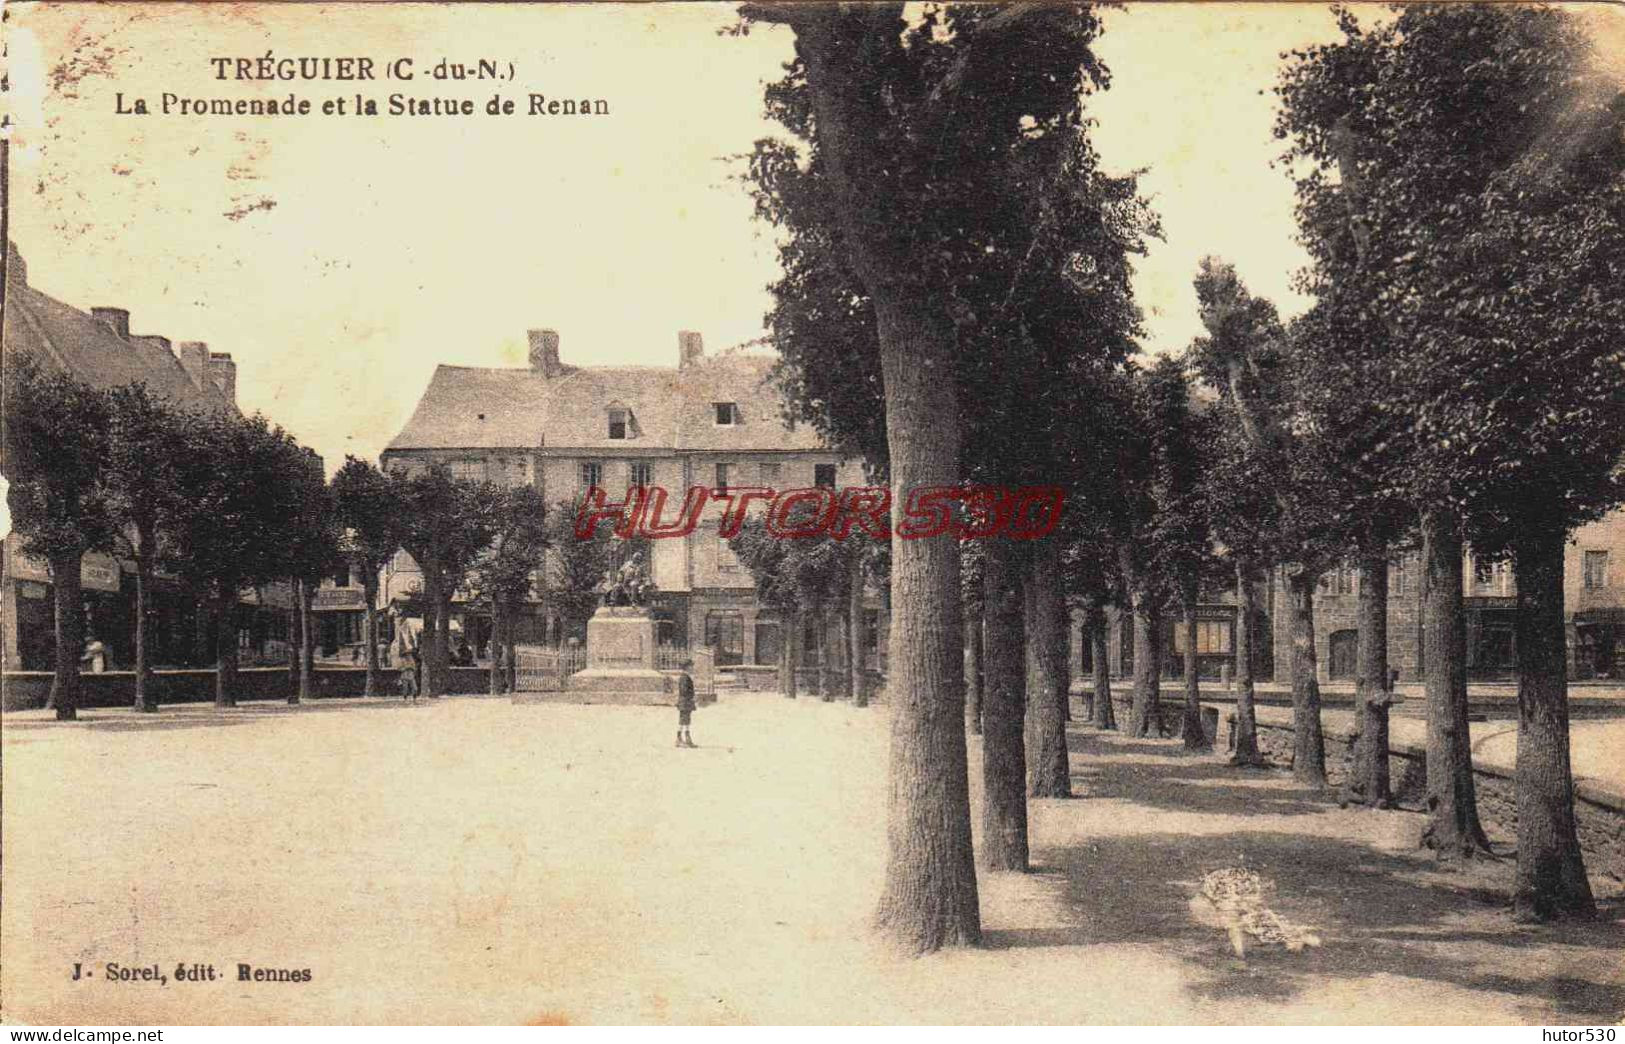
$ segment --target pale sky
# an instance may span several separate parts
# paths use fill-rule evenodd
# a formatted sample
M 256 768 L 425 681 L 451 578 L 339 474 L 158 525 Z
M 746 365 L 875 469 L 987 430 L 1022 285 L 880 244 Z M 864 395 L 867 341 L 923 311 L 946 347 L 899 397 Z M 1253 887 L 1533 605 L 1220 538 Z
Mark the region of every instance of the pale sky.
M 11 4 L 12 230 L 36 287 L 81 308 L 110 304 L 131 310 L 133 331 L 206 342 L 237 360 L 239 404 L 265 413 L 338 466 L 346 452 L 373 459 L 406 420 L 436 364 L 524 365 L 527 328 L 559 329 L 566 363 L 674 363 L 678 329 L 701 330 L 711 350 L 759 337 L 775 267 L 771 245 L 728 161 L 773 128 L 761 118 L 761 87 L 790 55 L 788 30 L 758 26 L 747 39 L 717 35 L 734 20 L 734 5 L 476 6 L 61 5 Z M 1269 130 L 1279 52 L 1336 35 L 1329 9 L 1316 5 L 1135 5 L 1108 13 L 1099 51 L 1113 68 L 1114 86 L 1092 102 L 1098 147 L 1109 170 L 1150 167 L 1142 185 L 1161 214 L 1167 239 L 1140 261 L 1136 289 L 1149 320 L 1148 350 L 1179 350 L 1199 330 L 1190 283 L 1199 256 L 1218 252 L 1235 262 L 1254 292 L 1273 297 L 1289 315 L 1302 308 L 1287 282 L 1304 257 L 1293 241 L 1292 193 Z M 499 91 L 525 108 L 526 94 L 607 99 L 609 117 L 281 117 L 116 115 L 116 94 L 156 110 L 163 91 L 191 98 L 352 97 L 358 90 L 382 102 L 390 93 L 472 99 L 479 110 Z M 263 57 L 411 57 L 420 76 L 411 82 L 221 82 L 209 57 Z M 515 64 L 514 82 L 435 82 L 423 74 L 443 57 Z

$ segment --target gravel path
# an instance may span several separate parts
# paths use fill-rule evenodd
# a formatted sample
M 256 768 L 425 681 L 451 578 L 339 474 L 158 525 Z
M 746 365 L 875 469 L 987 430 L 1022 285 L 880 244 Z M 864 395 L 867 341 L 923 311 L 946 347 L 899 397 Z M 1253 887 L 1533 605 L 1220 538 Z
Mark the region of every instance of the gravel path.
M 1236 771 L 1168 744 L 1074 732 L 1075 800 L 1032 803 L 1033 874 L 982 876 L 987 948 L 906 961 L 876 950 L 865 931 L 883 871 L 885 710 L 735 693 L 695 717 L 696 751 L 676 750 L 670 708 L 514 706 L 503 700 L 334 701 L 302 706 L 172 707 L 153 717 L 103 710 L 64 727 L 33 711 L 4 717 L 4 1018 L 40 1024 L 231 1022 L 902 1022 L 1335 1023 L 1616 1022 L 1625 1010 L 1625 905 L 1609 898 L 1610 921 L 1583 928 L 1513 928 L 1502 909 L 1510 867 L 1500 864 L 1441 874 L 1414 850 L 1418 816 L 1342 809 L 1279 775 Z M 1297 953 L 1265 949 L 1236 960 L 1223 933 L 1194 916 L 1190 900 L 1204 872 L 1244 864 L 1276 882 L 1274 909 L 1321 932 L 1324 946 Z M 168 981 L 107 981 L 109 966 L 157 969 Z M 177 965 L 214 966 L 216 981 L 179 981 Z M 310 981 L 282 981 L 277 970 L 310 971 Z M 239 964 L 273 973 L 242 981 Z

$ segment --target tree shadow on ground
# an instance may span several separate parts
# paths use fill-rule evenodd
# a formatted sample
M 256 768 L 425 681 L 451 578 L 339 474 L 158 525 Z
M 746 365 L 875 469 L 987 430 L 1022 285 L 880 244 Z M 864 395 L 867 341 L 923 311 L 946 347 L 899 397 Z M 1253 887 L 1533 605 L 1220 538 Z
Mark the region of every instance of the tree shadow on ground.
M 112 732 L 164 731 L 238 725 L 267 718 L 302 714 L 368 711 L 407 710 L 430 705 L 429 701 L 412 702 L 384 698 L 376 700 L 307 701 L 292 705 L 282 701 L 258 701 L 241 703 L 233 707 L 220 708 L 211 703 L 193 703 L 162 705 L 154 713 L 142 713 L 122 708 L 94 708 L 82 711 L 75 721 L 59 721 L 53 718 L 18 720 L 11 714 L 4 723 L 4 731 L 22 733 L 59 729 L 77 729 Z
M 1237 768 L 1213 759 L 1213 754 L 1188 751 L 1178 746 L 1160 748 L 1139 742 L 1101 739 L 1098 734 L 1069 737 L 1069 752 L 1087 760 L 1073 771 L 1074 796 L 1085 798 L 1117 798 L 1170 811 L 1230 815 L 1314 815 L 1336 807 L 1334 791 L 1293 783 L 1285 773 L 1264 769 Z M 1114 758 L 1125 753 L 1158 755 L 1160 760 L 1125 762 Z M 1098 770 L 1102 757 L 1114 757 L 1108 772 Z
M 983 939 L 994 948 L 1146 943 L 1191 964 L 1188 991 L 1204 1000 L 1247 998 L 1276 1003 L 1291 1001 L 1330 979 L 1355 981 L 1382 974 L 1513 996 L 1580 1021 L 1617 1020 L 1625 1010 L 1625 974 L 1618 956 L 1625 949 L 1625 906 L 1606 901 L 1600 922 L 1525 926 L 1511 922 L 1508 892 L 1482 873 L 1454 875 L 1440 871 L 1425 854 L 1387 852 L 1361 840 L 1267 830 L 1267 816 L 1337 811 L 1334 802 L 1305 787 L 1283 790 L 1263 785 L 1210 787 L 1159 779 L 1159 773 L 1191 780 L 1236 778 L 1236 770 L 1217 764 L 1205 768 L 1170 759 L 1160 764 L 1109 759 L 1129 744 L 1103 743 L 1073 747 L 1078 753 L 1104 755 L 1085 779 L 1088 792 L 1158 809 L 1198 814 L 1209 833 L 1098 833 L 1061 846 L 1034 849 L 1035 876 L 1049 878 L 1078 919 L 1074 925 L 986 930 Z M 1237 960 L 1223 930 L 1199 922 L 1191 904 L 1203 876 L 1214 869 L 1245 865 L 1277 885 L 1268 905 L 1290 921 L 1318 929 L 1324 945 L 1294 953 L 1279 947 L 1259 947 Z M 1225 831 L 1226 818 L 1240 827 Z

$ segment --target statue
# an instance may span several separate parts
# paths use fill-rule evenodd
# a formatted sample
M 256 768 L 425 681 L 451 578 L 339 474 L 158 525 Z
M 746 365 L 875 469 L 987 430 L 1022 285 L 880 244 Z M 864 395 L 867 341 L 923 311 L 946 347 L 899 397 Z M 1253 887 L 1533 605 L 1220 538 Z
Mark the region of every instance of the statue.
M 653 585 L 639 551 L 635 553 L 618 568 L 606 569 L 595 590 L 600 596 L 600 607 L 646 606 Z

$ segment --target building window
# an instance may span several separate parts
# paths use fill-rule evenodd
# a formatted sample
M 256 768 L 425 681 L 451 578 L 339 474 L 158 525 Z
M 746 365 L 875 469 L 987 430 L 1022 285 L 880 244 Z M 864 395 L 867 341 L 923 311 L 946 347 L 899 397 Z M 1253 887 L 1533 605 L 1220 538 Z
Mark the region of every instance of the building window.
M 646 488 L 653 485 L 653 463 L 645 461 L 634 461 L 629 464 L 629 488 Z
M 735 665 L 743 662 L 744 640 L 743 614 L 736 610 L 715 610 L 707 613 L 705 623 L 705 644 L 714 651 L 717 665 Z
M 594 487 L 602 487 L 603 483 L 602 464 L 597 462 L 583 462 L 578 465 L 578 477 L 580 489 L 585 490 Z
M 341 588 L 350 586 L 351 580 L 351 575 L 348 565 L 335 571 L 333 575 L 333 581 L 335 586 Z
M 1390 568 L 1390 595 L 1407 595 L 1410 590 L 1410 573 L 1409 569 L 1411 556 L 1408 552 L 1400 555 Z
M 608 438 L 612 440 L 623 440 L 628 438 L 629 411 L 619 408 L 613 408 L 608 411 Z
M 801 666 L 816 667 L 823 665 L 823 632 L 816 618 L 810 618 L 803 621 Z
M 765 487 L 776 489 L 780 478 L 781 464 L 774 462 L 764 462 L 759 465 L 759 484 Z
M 486 461 L 482 459 L 461 459 L 450 462 L 449 469 L 451 476 L 458 481 L 479 482 L 485 481 L 487 477 L 487 468 Z
M 1231 640 L 1232 622 L 1227 620 L 1197 620 L 1197 651 L 1198 655 L 1227 654 L 1232 651 Z M 1172 652 L 1177 655 L 1183 655 L 1185 648 L 1185 637 L 1183 621 L 1175 620 L 1173 631 Z
M 733 426 L 741 423 L 737 404 L 733 402 L 714 402 L 715 422 L 716 426 Z
M 715 481 L 714 486 L 719 493 L 725 493 L 730 487 L 730 477 L 732 464 L 719 462 L 715 466 Z
M 1472 585 L 1477 589 L 1499 595 L 1506 583 L 1506 561 L 1496 561 L 1492 558 L 1480 558 L 1475 554 L 1472 558 Z
M 1599 590 L 1607 587 L 1608 550 L 1586 550 L 1583 555 L 1583 587 L 1589 590 Z
M 836 483 L 836 466 L 832 464 L 817 464 L 814 468 L 814 486 L 833 489 Z
M 1348 595 L 1357 594 L 1357 569 L 1347 566 L 1340 566 L 1335 573 L 1335 593 L 1339 595 Z
M 727 538 L 722 536 L 719 531 L 717 539 L 716 552 L 717 569 L 719 573 L 736 573 L 741 571 L 742 565 L 730 546 Z

